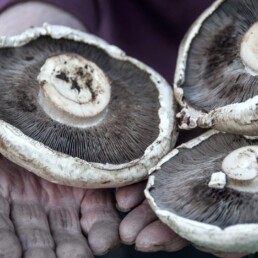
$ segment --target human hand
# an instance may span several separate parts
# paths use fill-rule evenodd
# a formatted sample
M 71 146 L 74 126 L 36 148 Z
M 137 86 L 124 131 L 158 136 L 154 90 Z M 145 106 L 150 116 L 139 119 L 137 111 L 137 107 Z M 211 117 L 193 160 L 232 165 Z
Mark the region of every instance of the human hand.
M 100 255 L 117 246 L 120 244 L 118 230 L 120 218 L 115 208 L 114 194 L 112 190 L 89 190 L 57 185 L 46 181 L 13 164 L 4 158 L 0 156 L 0 236 L 0 257 L 50 257 L 93 257 L 93 254 Z M 18 34 L 32 26 L 40 26 L 45 22 L 69 26 L 73 28 L 85 31 L 86 29 L 76 18 L 60 9 L 48 4 L 37 2 L 27 2 L 14 5 L 9 8 L 0 15 L 0 23 L 5 25 L 0 27 L 0 35 L 8 36 Z
M 142 182 L 134 185 L 124 187 L 117 189 L 116 196 L 117 206 L 121 211 L 130 211 L 121 222 L 119 229 L 121 241 L 126 244 L 131 244 L 135 243 L 135 248 L 140 251 L 147 252 L 163 251 L 174 252 L 181 250 L 190 243 L 179 236 L 159 220 L 151 209 L 146 200 L 143 193 L 146 182 Z M 239 258 L 244 256 L 247 254 L 231 253 L 223 253 L 212 250 L 205 249 L 200 247 L 195 247 L 201 251 L 210 253 L 218 257 L 225 258 Z
M 40 178 L 0 156 L 0 229 L 0 257 L 10 257 L 14 258 L 23 257 L 46 257 L 50 258 L 55 257 L 93 257 L 93 254 L 98 255 L 104 254 L 113 248 L 117 247 L 120 243 L 118 231 L 120 220 L 118 213 L 115 208 L 115 204 L 113 190 L 88 190 L 65 186 L 57 185 Z

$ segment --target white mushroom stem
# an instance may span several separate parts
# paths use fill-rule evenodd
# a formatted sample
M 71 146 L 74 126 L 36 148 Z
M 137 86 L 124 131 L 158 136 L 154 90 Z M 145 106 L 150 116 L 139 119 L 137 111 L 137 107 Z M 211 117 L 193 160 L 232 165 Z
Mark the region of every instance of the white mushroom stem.
M 258 172 L 258 162 L 257 164 L 258 156 L 258 146 L 246 146 L 235 150 L 225 157 L 222 163 L 222 171 L 226 174 L 228 181 L 227 187 L 242 191 L 251 192 L 258 192 L 258 182 L 257 178 Z
M 241 148 L 240 148 L 232 152 L 223 160 L 222 165 L 222 170 L 226 173 L 229 178 L 236 180 L 243 181 L 247 181 L 255 179 L 258 173 L 258 166 L 257 162 L 258 156 L 258 146 L 246 146 Z
M 211 177 L 210 181 L 208 185 L 210 188 L 219 189 L 223 189 L 226 185 L 226 175 L 222 172 L 215 172 L 217 173 L 213 173 Z
M 258 22 L 255 22 L 244 35 L 241 43 L 240 50 L 240 55 L 248 73 L 255 76 L 258 75 Z
M 258 96 L 257 96 L 244 102 L 240 103 L 231 104 L 214 110 L 207 114 L 200 115 L 197 121 L 197 126 L 204 128 L 211 128 L 226 132 L 239 134 L 253 136 L 258 136 Z
M 44 111 L 53 119 L 57 121 L 71 126 L 86 127 L 94 125 L 102 120 L 107 110 L 107 107 L 110 100 L 111 90 L 109 82 L 103 71 L 94 63 L 78 55 L 71 53 L 66 53 L 48 58 L 42 67 L 37 79 L 38 79 L 40 85 L 39 96 L 39 102 Z

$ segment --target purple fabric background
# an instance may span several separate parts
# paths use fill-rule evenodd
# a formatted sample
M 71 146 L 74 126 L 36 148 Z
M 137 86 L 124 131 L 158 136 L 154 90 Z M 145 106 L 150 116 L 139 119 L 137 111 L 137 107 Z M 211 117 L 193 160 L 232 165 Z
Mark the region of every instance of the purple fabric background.
M 91 33 L 95 34 L 120 47 L 128 54 L 139 59 L 152 67 L 158 71 L 170 82 L 172 82 L 176 59 L 179 44 L 185 33 L 191 24 L 203 10 L 211 4 L 213 0 L 130 0 L 57 0 L 43 0 L 40 2 L 45 2 L 53 4 L 69 12 L 81 20 Z M 20 2 L 25 2 L 22 0 L 0 0 L 0 11 L 15 3 Z

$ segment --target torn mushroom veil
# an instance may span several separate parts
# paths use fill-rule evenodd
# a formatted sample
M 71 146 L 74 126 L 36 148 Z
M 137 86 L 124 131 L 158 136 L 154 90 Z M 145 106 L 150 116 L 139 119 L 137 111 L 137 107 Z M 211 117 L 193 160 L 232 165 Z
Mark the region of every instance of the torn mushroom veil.
M 133 183 L 146 178 L 149 169 L 155 165 L 161 157 L 165 155 L 174 144 L 176 136 L 174 129 L 173 99 L 170 87 L 160 75 L 147 66 L 133 58 L 126 56 L 124 52 L 117 48 L 94 36 L 65 27 L 45 24 L 43 27 L 31 29 L 17 36 L 0 38 L 1 74 L 1 90 L 0 99 L 1 105 L 0 124 L 0 151 L 7 158 L 30 171 L 52 182 L 86 188 L 116 187 Z

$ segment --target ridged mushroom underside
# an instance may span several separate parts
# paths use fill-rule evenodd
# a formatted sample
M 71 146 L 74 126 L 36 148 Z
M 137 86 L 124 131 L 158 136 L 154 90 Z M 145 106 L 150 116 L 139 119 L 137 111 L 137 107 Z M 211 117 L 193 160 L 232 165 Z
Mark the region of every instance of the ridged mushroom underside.
M 154 172 L 154 184 L 149 190 L 150 194 L 153 198 L 159 210 L 164 210 L 188 219 L 213 225 L 225 228 L 233 225 L 251 223 L 258 223 L 258 191 L 250 192 L 233 189 L 239 185 L 241 189 L 241 182 L 233 181 L 230 183 L 236 186 L 230 187 L 226 186 L 221 189 L 215 189 L 209 186 L 210 181 L 213 174 L 222 171 L 222 162 L 228 154 L 237 149 L 245 146 L 258 145 L 258 140 L 252 141 L 240 136 L 219 133 L 215 135 L 191 148 L 178 148 L 179 152 L 168 161 L 163 164 L 160 170 Z M 242 183 L 248 185 L 249 181 Z
M 208 112 L 216 108 L 230 104 L 243 102 L 250 98 L 255 97 L 258 93 L 258 76 L 250 74 L 246 69 L 240 54 L 241 43 L 246 33 L 254 23 L 258 22 L 258 2 L 254 0 L 224 0 L 215 11 L 206 18 L 200 27 L 198 32 L 191 42 L 189 46 L 185 70 L 184 81 L 181 86 L 184 91 L 184 95 L 188 104 L 196 109 L 204 112 Z
M 54 150 L 80 158 L 89 162 L 120 164 L 132 161 L 141 157 L 148 146 L 155 141 L 159 134 L 159 120 L 158 111 L 160 107 L 158 90 L 150 79 L 150 74 L 138 68 L 128 61 L 117 60 L 111 57 L 102 49 L 95 46 L 66 39 L 57 40 L 44 36 L 21 47 L 0 49 L 0 101 L 1 105 L 0 118 L 19 129 L 26 135 L 40 142 Z M 94 63 L 104 72 L 112 88 L 110 100 L 104 117 L 97 125 L 84 128 L 64 125 L 50 118 L 44 111 L 38 101 L 39 85 L 37 78 L 41 68 L 49 57 L 61 55 L 64 53 L 73 53 Z M 68 80 L 60 72 L 56 78 L 65 81 Z M 74 82 L 72 91 L 80 90 Z

